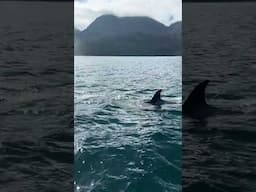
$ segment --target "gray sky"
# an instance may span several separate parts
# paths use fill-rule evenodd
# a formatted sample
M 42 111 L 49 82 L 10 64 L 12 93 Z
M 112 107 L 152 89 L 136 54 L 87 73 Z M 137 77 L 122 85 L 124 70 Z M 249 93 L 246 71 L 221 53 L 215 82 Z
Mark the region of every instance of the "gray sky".
M 117 16 L 147 16 L 152 18 L 166 25 L 170 25 L 172 23 L 176 21 L 180 21 L 182 18 L 182 0 L 75 0 L 75 28 L 82 30 L 86 28 L 90 24 L 98 17 L 105 14 L 113 14 Z

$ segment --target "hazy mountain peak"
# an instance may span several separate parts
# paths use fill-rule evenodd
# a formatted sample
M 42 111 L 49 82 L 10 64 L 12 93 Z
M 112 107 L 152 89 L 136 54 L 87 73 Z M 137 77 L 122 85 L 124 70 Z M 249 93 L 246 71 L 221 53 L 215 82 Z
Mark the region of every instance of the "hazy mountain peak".
M 104 15 L 99 17 L 85 30 L 79 34 L 76 35 L 76 38 L 79 42 L 80 47 L 76 49 L 76 53 L 80 55 L 152 55 L 179 55 L 181 51 L 181 22 L 178 22 L 168 27 L 157 21 L 151 18 L 147 17 L 140 16 L 132 17 L 118 17 L 114 15 Z
M 152 33 L 157 33 L 162 32 L 167 29 L 164 25 L 148 17 L 139 17 L 141 16 L 133 17 L 118 17 L 114 15 L 104 15 L 99 17 L 92 23 L 88 27 L 85 31 L 86 31 L 90 33 L 103 33 L 101 32 L 108 33 L 114 33 L 112 34 L 121 33 L 141 32 Z

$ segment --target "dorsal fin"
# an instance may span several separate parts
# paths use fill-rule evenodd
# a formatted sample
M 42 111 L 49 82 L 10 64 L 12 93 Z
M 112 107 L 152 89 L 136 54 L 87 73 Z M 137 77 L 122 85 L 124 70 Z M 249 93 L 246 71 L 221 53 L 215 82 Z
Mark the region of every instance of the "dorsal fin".
M 183 110 L 187 111 L 188 110 L 193 110 L 198 107 L 201 107 L 207 105 L 205 97 L 205 91 L 207 86 L 210 81 L 208 80 L 206 80 L 198 84 L 190 94 L 186 100 L 183 105 Z
M 161 89 L 157 91 L 156 92 L 152 98 L 150 102 L 150 103 L 155 104 L 157 104 L 160 100 L 161 102 L 161 93 L 162 89 Z

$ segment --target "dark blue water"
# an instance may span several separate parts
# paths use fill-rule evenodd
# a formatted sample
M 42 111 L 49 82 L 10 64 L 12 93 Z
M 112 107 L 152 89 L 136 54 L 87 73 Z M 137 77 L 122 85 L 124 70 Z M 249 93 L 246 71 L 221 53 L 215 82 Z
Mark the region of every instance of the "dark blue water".
M 80 192 L 86 192 L 90 191 L 97 192 L 160 192 L 181 191 L 181 57 L 75 57 L 75 191 Z M 163 89 L 163 99 L 169 102 L 160 108 L 152 106 L 144 102 L 150 99 L 156 90 Z
M 1 39 L 0 46 L 0 125 L 1 132 L 0 141 L 0 191 L 20 192 L 33 191 L 43 192 L 48 191 L 71 191 L 73 187 L 73 89 L 73 25 L 72 21 L 73 11 L 73 3 L 63 3 L 0 1 L 0 35 Z M 65 12 L 64 16 L 58 13 L 62 13 Z
M 234 192 L 238 192 L 243 191 L 252 192 L 256 191 L 255 178 L 256 180 L 256 139 L 255 119 L 256 95 L 255 88 L 256 82 L 255 78 L 256 70 L 256 38 L 255 34 L 256 28 L 256 3 L 232 3 L 185 3 L 183 7 L 184 19 L 184 23 L 183 27 L 184 33 L 183 78 L 183 97 L 187 97 L 189 93 L 198 82 L 207 79 L 211 80 L 206 90 L 208 103 L 218 108 L 217 113 L 207 119 L 203 122 L 188 118 L 184 118 L 182 122 L 183 126 L 183 186 L 185 190 L 191 192 L 195 191 Z

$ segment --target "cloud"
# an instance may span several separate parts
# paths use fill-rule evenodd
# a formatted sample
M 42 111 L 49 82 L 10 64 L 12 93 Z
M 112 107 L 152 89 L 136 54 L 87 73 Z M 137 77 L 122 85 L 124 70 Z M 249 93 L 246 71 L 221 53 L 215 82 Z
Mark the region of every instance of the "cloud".
M 98 17 L 104 14 L 113 14 L 117 16 L 147 16 L 152 18 L 166 25 L 169 25 L 174 22 L 182 19 L 182 0 L 75 0 L 75 27 L 80 30 L 84 29 Z

